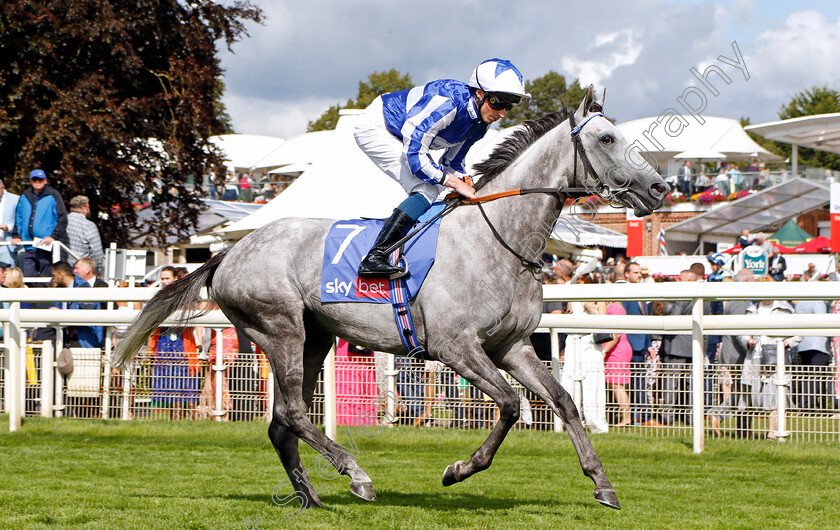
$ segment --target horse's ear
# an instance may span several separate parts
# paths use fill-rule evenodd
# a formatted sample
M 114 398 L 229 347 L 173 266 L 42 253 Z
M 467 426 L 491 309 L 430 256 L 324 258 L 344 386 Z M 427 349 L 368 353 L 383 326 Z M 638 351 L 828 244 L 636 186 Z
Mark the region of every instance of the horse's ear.
M 579 118 L 583 118 L 590 112 L 590 108 L 593 103 L 594 99 L 594 90 L 593 85 L 589 85 L 589 86 L 583 100 L 580 105 L 576 113 Z
M 591 104 L 590 108 L 590 112 L 603 112 L 606 92 L 606 88 L 604 88 L 601 98 Z

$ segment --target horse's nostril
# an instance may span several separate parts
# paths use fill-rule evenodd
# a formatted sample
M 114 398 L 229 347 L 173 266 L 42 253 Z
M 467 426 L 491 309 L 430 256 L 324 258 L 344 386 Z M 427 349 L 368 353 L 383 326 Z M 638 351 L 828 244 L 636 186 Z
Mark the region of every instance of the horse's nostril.
M 669 189 L 666 184 L 654 183 L 656 184 L 651 185 L 651 189 L 654 193 L 655 196 L 660 197 L 666 195 Z

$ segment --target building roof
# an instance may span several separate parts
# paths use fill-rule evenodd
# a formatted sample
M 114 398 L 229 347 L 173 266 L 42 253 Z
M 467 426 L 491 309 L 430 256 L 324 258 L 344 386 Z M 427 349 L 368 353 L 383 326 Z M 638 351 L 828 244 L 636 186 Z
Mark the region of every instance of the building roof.
M 666 238 L 687 241 L 714 241 L 731 243 L 739 236 L 744 227 L 752 232 L 761 230 L 771 225 L 783 223 L 800 214 L 823 206 L 829 203 L 829 185 L 823 182 L 799 178 L 795 178 L 737 200 L 719 204 L 711 210 L 666 228 Z
M 840 113 L 812 115 L 747 126 L 745 130 L 758 134 L 768 139 L 804 147 L 840 154 Z

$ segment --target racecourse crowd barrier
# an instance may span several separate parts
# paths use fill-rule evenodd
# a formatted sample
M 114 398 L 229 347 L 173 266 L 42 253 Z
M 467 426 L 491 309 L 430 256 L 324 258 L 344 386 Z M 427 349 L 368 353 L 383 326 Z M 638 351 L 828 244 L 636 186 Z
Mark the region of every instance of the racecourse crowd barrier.
M 212 362 L 204 357 L 183 376 L 171 375 L 185 370 L 165 371 L 149 352 L 142 352 L 126 370 L 111 366 L 111 337 L 114 326 L 127 324 L 137 312 L 130 310 L 21 310 L 18 302 L 52 299 L 146 301 L 157 289 L 79 289 L 61 293 L 51 289 L 0 290 L 0 299 L 10 302 L 10 309 L 0 311 L 6 333 L 0 356 L 0 407 L 10 415 L 10 428 L 17 429 L 23 416 L 129 419 L 153 418 L 230 421 L 267 421 L 272 405 L 272 375 L 264 358 L 260 354 L 225 352 Z M 589 418 L 604 417 L 609 430 L 633 430 L 653 436 L 692 434 L 698 453 L 697 437 L 726 436 L 767 437 L 783 440 L 840 440 L 837 365 L 815 368 L 787 362 L 782 354 L 774 365 L 757 367 L 746 385 L 742 366 L 709 365 L 702 352 L 695 351 L 694 364 L 638 366 L 645 374 L 645 413 L 658 421 L 644 425 L 623 424 L 624 411 L 612 390 L 603 390 L 604 400 L 592 402 L 583 390 L 587 378 L 602 378 L 599 371 L 584 364 L 569 369 L 572 381 L 570 390 L 590 429 L 604 430 Z M 484 395 L 441 364 L 377 353 L 364 355 L 339 351 L 338 356 L 331 354 L 318 385 L 309 414 L 314 422 L 325 425 L 328 433 L 363 419 L 441 428 L 490 428 L 495 422 L 497 409 Z M 693 335 L 695 349 L 702 334 L 834 335 L 840 327 L 840 315 L 793 315 L 782 318 L 704 316 L 696 311 L 692 316 L 658 317 L 543 315 L 540 331 L 551 335 L 553 359 L 545 362 L 559 380 L 563 367 L 557 342 L 558 334 L 605 330 Z M 546 300 L 695 300 L 695 310 L 703 300 L 732 299 L 840 299 L 840 283 L 691 284 L 547 286 Z M 102 350 L 74 350 L 74 372 L 68 378 L 57 372 L 55 358 L 62 344 L 27 343 L 25 330 L 38 325 L 65 326 L 76 324 L 108 325 L 106 345 Z M 520 397 L 522 414 L 516 429 L 562 430 L 562 425 L 542 401 L 508 377 Z M 198 324 L 220 329 L 230 325 L 218 310 L 200 318 Z

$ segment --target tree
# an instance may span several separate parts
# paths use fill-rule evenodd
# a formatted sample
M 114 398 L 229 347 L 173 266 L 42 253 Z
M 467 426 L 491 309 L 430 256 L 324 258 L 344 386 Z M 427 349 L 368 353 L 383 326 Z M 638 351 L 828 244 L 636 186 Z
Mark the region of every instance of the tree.
M 548 73 L 532 81 L 526 80 L 525 85 L 526 91 L 532 95 L 531 99 L 523 100 L 522 104 L 514 106 L 499 123 L 501 127 L 509 127 L 527 119 L 536 119 L 561 109 L 564 103 L 573 109 L 583 100 L 586 91 L 576 78 L 568 87 L 564 76 L 554 71 L 549 71 Z
M 104 240 L 127 244 L 130 231 L 139 228 L 134 200 L 153 191 L 151 204 L 157 215 L 143 227 L 149 241 L 161 244 L 169 234 L 184 236 L 196 225 L 202 202 L 192 185 L 210 173 L 225 173 L 219 154 L 208 141 L 209 134 L 229 128 L 229 121 L 220 102 L 222 73 L 216 51 L 216 42 L 222 39 L 229 48 L 245 34 L 245 21 L 261 22 L 262 12 L 244 0 L 223 5 L 207 0 L 187 3 L 176 0 L 6 0 L 0 7 L 0 131 L 0 176 L 16 192 L 27 186 L 29 170 L 39 167 L 48 173 L 51 183 L 67 199 L 77 194 L 87 195 Z
M 840 91 L 823 86 L 824 87 L 814 87 L 802 91 L 793 96 L 789 102 L 781 107 L 778 113 L 780 120 L 788 119 L 797 117 L 840 112 Z M 840 155 L 818 150 L 799 147 L 798 151 L 800 163 L 809 166 L 827 168 L 840 171 Z M 787 156 L 791 156 L 792 148 L 789 144 L 776 143 L 779 147 L 778 151 Z
M 343 107 L 338 104 L 331 106 L 317 119 L 308 123 L 307 132 L 334 129 L 337 123 L 340 109 L 347 108 L 365 109 L 377 96 L 385 93 L 408 89 L 414 86 L 409 74 L 401 74 L 394 69 L 384 72 L 375 72 L 369 75 L 367 82 L 360 81 L 356 100 L 349 99 Z

